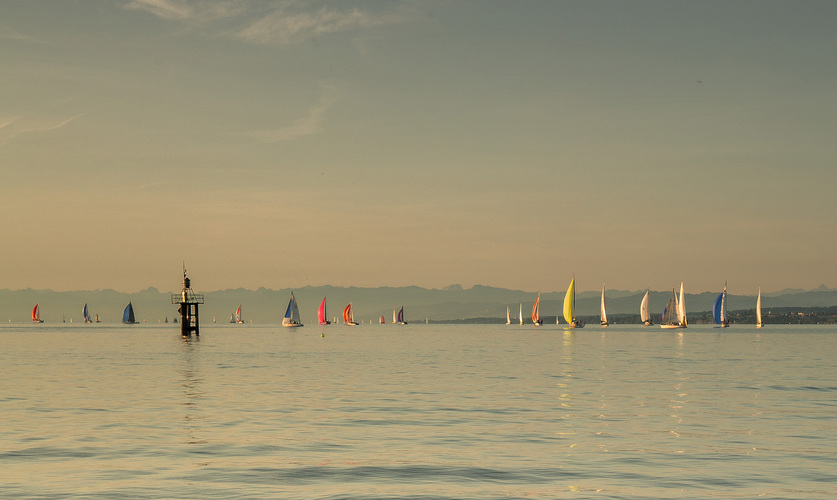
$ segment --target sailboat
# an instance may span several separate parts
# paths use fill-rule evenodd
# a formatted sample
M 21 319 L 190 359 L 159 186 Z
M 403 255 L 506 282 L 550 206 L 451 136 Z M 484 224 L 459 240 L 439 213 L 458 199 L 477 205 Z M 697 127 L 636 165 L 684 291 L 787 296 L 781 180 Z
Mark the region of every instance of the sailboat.
M 714 322 L 722 327 L 729 327 L 729 322 L 726 316 L 726 306 L 727 286 L 725 282 L 723 291 L 715 300 L 713 308 L 713 314 Z
M 759 286 L 756 308 L 756 328 L 762 328 L 763 326 L 761 306 L 761 292 Z
M 32 310 L 32 321 L 36 323 L 42 323 L 45 321 L 39 317 L 39 303 L 36 303 L 33 309 Z
M 95 323 L 96 321 L 96 323 L 100 323 L 101 321 L 101 320 L 97 312 L 96 317 Z
M 575 317 L 575 286 L 574 275 L 566 293 L 563 306 L 563 314 L 564 318 L 567 323 L 569 328 L 583 328 L 584 323 L 579 320 Z
M 323 325 L 327 325 L 331 322 L 327 320 L 326 307 L 326 298 L 324 297 L 318 309 L 318 324 Z
M 357 326 L 358 324 L 353 319 L 353 312 L 352 303 L 348 304 L 343 312 L 343 319 L 345 324 L 351 326 Z
M 507 319 L 506 324 L 509 325 L 511 324 L 510 309 L 511 308 L 507 307 Z
M 681 328 L 680 322 L 677 319 L 678 303 L 675 291 L 673 288 L 672 295 L 668 303 L 663 312 L 660 327 L 663 329 L 668 329 Z
M 646 291 L 641 303 L 640 312 L 641 321 L 643 322 L 645 326 L 653 326 L 653 321 L 650 312 L 650 291 Z
M 380 320 L 379 318 L 379 323 L 381 324 L 385 324 L 385 319 L 384 315 L 381 315 Z
M 230 323 L 243 324 L 241 308 L 241 304 L 236 310 L 234 314 L 231 317 Z
M 681 281 L 680 299 L 678 300 L 677 294 L 673 288 L 672 295 L 663 313 L 660 327 L 664 329 L 686 328 L 687 324 L 684 299 L 685 299 L 683 284 Z
M 283 327 L 302 327 L 303 325 L 300 321 L 300 315 L 297 303 L 294 296 L 292 291 L 290 298 L 282 323 Z
M 83 307 L 83 319 L 85 323 L 92 323 L 92 319 L 90 317 L 88 310 L 88 305 L 86 302 Z
M 122 321 L 123 324 L 136 324 L 135 316 L 133 307 L 130 301 L 126 307 L 123 312 L 123 316 Z
M 539 314 L 539 304 L 540 294 L 538 291 L 538 295 L 535 302 L 533 306 L 532 315 L 532 319 L 534 326 L 541 326 L 543 322 Z
M 522 325 L 524 324 L 524 321 L 522 313 L 522 303 L 520 303 L 519 316 L 519 324 Z
M 400 310 L 396 314 L 394 309 L 394 319 L 393 323 L 402 324 L 402 325 L 406 325 L 407 323 L 404 319 L 404 312 L 403 305 Z
M 601 298 L 601 311 L 600 318 L 601 316 L 600 324 L 604 327 L 608 326 L 608 323 L 606 311 L 605 290 L 605 286 L 603 283 Z

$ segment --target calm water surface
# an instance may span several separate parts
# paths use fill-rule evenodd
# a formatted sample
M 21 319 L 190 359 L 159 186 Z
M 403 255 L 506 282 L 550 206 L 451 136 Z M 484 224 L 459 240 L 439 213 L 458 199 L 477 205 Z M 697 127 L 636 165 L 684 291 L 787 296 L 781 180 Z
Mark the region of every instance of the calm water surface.
M 182 340 L 175 326 L 0 326 L 0 497 L 53 498 L 510 498 L 837 498 L 837 328 L 826 326 L 734 326 L 723 330 L 701 325 L 675 332 L 637 326 L 590 327 L 570 333 L 557 326 L 456 325 L 335 325 L 286 329 L 276 326 L 204 326 L 200 339 Z

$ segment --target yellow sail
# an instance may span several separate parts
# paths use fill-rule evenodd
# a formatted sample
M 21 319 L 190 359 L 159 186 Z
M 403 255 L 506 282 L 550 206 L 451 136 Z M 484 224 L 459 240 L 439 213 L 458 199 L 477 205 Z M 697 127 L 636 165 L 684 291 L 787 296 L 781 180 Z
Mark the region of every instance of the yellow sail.
M 564 299 L 563 310 L 563 314 L 564 318 L 567 323 L 572 323 L 573 319 L 574 309 L 574 297 L 575 293 L 574 276 L 570 284 Z

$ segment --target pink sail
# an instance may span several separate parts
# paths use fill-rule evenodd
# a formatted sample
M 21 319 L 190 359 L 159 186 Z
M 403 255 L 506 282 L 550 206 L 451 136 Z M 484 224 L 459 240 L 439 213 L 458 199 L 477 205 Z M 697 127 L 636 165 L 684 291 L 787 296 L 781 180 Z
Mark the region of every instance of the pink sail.
M 331 323 L 326 318 L 326 298 L 324 297 L 319 307 L 318 312 L 318 321 L 320 325 L 326 325 Z

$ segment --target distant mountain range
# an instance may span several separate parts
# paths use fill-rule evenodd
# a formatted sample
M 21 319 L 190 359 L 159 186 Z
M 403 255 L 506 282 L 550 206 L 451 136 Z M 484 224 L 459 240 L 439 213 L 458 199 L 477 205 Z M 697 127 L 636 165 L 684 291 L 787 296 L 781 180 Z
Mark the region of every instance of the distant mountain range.
M 506 308 L 510 308 L 512 317 L 516 320 L 522 304 L 524 318 L 529 318 L 537 293 L 478 285 L 465 289 L 457 284 L 441 289 L 427 289 L 413 286 L 368 288 L 324 286 L 309 286 L 293 290 L 300 308 L 303 323 L 316 324 L 316 311 L 323 297 L 327 298 L 329 318 L 340 317 L 343 307 L 352 301 L 356 319 L 368 322 L 383 317 L 391 323 L 393 309 L 404 306 L 407 322 L 417 322 L 477 318 L 505 318 Z M 176 306 L 171 304 L 171 292 L 161 292 L 154 287 L 135 293 L 126 293 L 110 290 L 56 292 L 49 290 L 0 290 L 0 321 L 14 323 L 30 323 L 31 310 L 36 303 L 40 303 L 41 317 L 47 323 L 82 322 L 82 306 L 87 302 L 91 315 L 100 315 L 104 323 L 120 323 L 124 306 L 131 300 L 138 321 L 152 323 L 171 321 L 177 316 Z M 227 323 L 237 307 L 241 304 L 244 322 L 262 324 L 280 324 L 290 296 L 291 289 L 276 290 L 261 288 L 257 290 L 231 289 L 208 292 L 195 291 L 205 295 L 205 302 L 200 311 L 202 324 Z M 763 309 L 768 310 L 772 307 L 827 307 L 837 305 L 837 290 L 821 286 L 814 290 L 785 290 L 762 295 Z M 608 314 L 638 314 L 640 302 L 645 291 L 607 290 Z M 600 291 L 580 292 L 577 296 L 578 316 L 593 316 L 599 313 Z M 709 311 L 718 292 L 704 292 L 685 296 L 687 309 L 690 313 Z M 553 317 L 561 313 L 564 292 L 541 293 L 541 315 Z M 751 295 L 728 295 L 728 311 L 746 310 L 755 308 L 756 298 Z M 671 291 L 652 291 L 651 306 L 653 314 L 659 314 L 670 297 Z

